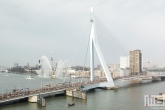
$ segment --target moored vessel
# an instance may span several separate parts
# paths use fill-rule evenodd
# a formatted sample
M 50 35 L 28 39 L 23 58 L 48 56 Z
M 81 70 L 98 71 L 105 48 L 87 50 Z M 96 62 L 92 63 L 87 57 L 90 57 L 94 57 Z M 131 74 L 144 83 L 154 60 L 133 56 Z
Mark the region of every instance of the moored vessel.
M 24 78 L 26 79 L 33 79 L 35 77 L 31 76 L 29 76 L 29 75 Z
M 57 77 L 54 75 L 52 75 L 51 78 L 53 78 L 53 79 Z

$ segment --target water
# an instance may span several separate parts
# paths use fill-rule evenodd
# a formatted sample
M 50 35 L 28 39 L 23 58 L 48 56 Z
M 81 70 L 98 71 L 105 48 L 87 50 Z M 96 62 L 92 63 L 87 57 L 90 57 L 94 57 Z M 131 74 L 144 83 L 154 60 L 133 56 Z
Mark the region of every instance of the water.
M 117 90 L 105 90 L 97 89 L 94 91 L 87 92 L 87 100 L 84 100 L 70 97 L 66 96 L 62 96 L 47 98 L 46 101 L 46 107 L 40 107 L 35 103 L 24 102 L 11 105 L 8 105 L 0 107 L 0 110 L 151 110 L 151 107 L 145 107 L 144 104 L 144 95 L 150 94 L 155 95 L 165 92 L 165 88 L 164 81 L 160 81 L 162 82 L 156 82 L 141 84 L 139 84 L 121 87 Z M 9 76 L 5 76 L 6 73 L 0 73 L 0 88 L 4 88 L 4 92 L 6 87 L 7 88 L 13 89 L 14 86 L 19 86 L 19 83 L 24 89 L 24 85 L 26 85 L 31 88 L 38 88 L 40 87 L 40 83 L 43 82 L 43 84 L 56 83 L 57 83 L 62 80 L 55 79 L 41 78 L 40 78 L 36 76 L 34 80 L 29 80 L 25 79 L 25 75 L 23 75 L 13 74 L 9 73 Z M 67 104 L 70 103 L 75 103 L 75 106 L 68 107 Z
M 68 64 L 69 60 L 63 60 L 65 61 L 60 60 L 57 66 L 56 73 L 57 74 L 55 74 L 57 79 L 64 79 L 65 74 L 64 76 L 63 72 L 63 68 Z
M 61 59 L 58 63 L 55 74 L 57 79 L 60 79 L 60 74 L 59 69 L 62 68 L 61 66 L 63 62 Z
M 0 73 L 0 90 L 1 94 L 3 90 L 3 92 L 10 91 L 15 88 L 19 89 L 17 88 L 19 88 L 23 89 L 28 87 L 28 88 L 32 89 L 37 88 L 41 88 L 43 84 L 44 85 L 53 84 L 57 84 L 62 82 L 62 80 L 48 78 L 44 78 L 36 76 L 34 76 L 34 79 L 25 79 L 26 75 L 15 74 L 11 73 Z M 7 75 L 9 76 L 6 76 Z
M 52 68 L 48 59 L 46 56 L 42 56 L 41 59 L 41 68 L 39 72 L 39 76 L 42 77 L 46 78 L 50 78 L 50 77 L 52 74 Z

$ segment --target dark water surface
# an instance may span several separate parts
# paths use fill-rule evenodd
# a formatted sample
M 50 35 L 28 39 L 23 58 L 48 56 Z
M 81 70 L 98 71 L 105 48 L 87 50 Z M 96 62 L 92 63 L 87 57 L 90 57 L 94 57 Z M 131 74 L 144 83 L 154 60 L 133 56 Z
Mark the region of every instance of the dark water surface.
M 140 84 L 125 86 L 120 86 L 118 90 L 108 90 L 96 89 L 92 91 L 87 92 L 87 100 L 84 100 L 70 97 L 66 96 L 60 96 L 56 97 L 46 98 L 46 107 L 40 107 L 35 103 L 23 102 L 10 105 L 2 106 L 1 105 L 0 110 L 151 110 L 151 107 L 145 107 L 144 104 L 144 95 L 153 94 L 151 95 L 156 95 L 160 93 L 164 93 L 165 91 L 165 81 L 159 81 L 157 82 L 151 82 Z M 29 80 L 25 79 L 25 75 L 14 74 L 10 73 L 6 77 L 6 73 L 0 73 L 0 92 L 8 92 L 12 90 L 14 88 L 24 88 L 29 87 L 30 89 L 35 88 L 40 88 L 41 84 L 46 85 L 50 83 L 58 84 L 56 83 L 61 82 L 63 81 L 56 79 L 46 79 L 35 76 L 33 80 Z M 68 107 L 67 104 L 70 103 L 75 103 L 75 106 Z

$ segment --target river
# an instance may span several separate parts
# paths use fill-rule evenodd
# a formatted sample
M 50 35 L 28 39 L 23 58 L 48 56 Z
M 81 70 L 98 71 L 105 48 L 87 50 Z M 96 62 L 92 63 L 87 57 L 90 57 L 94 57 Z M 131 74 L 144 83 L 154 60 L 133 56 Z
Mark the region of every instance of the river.
M 46 107 L 40 107 L 35 103 L 23 102 L 10 105 L 0 106 L 0 110 L 150 110 L 154 108 L 144 106 L 144 95 L 156 95 L 160 93 L 164 93 L 165 91 L 165 81 L 158 81 L 156 82 L 151 82 L 139 84 L 123 86 L 121 86 L 116 90 L 110 90 L 96 89 L 92 91 L 87 92 L 87 100 L 84 100 L 70 97 L 66 96 L 59 96 L 48 98 L 46 98 Z M 47 85 L 50 83 L 56 84 L 63 81 L 62 80 L 45 78 L 39 78 L 38 76 L 34 76 L 34 80 L 29 80 L 25 79 L 25 75 L 16 74 L 10 73 L 0 73 L 0 92 L 8 92 L 15 88 L 19 88 L 23 89 L 27 87 L 31 89 L 36 88 L 40 88 L 43 83 L 43 85 Z M 68 107 L 67 104 L 70 103 L 75 103 L 75 106 Z

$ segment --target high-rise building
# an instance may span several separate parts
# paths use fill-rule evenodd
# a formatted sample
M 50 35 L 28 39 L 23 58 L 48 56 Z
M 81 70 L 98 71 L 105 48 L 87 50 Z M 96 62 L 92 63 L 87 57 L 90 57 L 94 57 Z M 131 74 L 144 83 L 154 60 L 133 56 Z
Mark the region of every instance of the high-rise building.
M 14 63 L 14 67 L 18 67 L 18 63 Z
M 129 62 L 129 56 L 128 55 L 126 56 L 121 56 L 120 59 L 120 75 L 118 76 L 128 76 L 129 74 L 129 65 L 130 67 Z
M 121 56 L 120 59 L 120 68 L 125 69 L 125 68 L 129 68 L 129 56 Z
M 27 65 L 27 69 L 30 67 L 28 62 Z
M 134 51 L 130 51 L 129 56 L 129 62 L 130 74 L 132 75 L 133 74 L 140 73 L 142 68 L 141 69 L 142 61 L 141 55 L 142 57 L 142 55 L 140 50 L 132 50 Z

